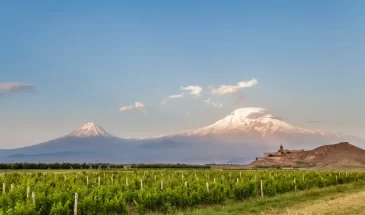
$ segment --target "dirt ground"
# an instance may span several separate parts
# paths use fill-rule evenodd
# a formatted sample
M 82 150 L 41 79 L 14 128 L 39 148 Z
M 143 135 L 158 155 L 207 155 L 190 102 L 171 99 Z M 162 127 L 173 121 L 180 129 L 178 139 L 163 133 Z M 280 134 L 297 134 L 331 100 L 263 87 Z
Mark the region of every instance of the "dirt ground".
M 338 194 L 318 200 L 307 202 L 302 204 L 298 204 L 289 208 L 285 208 L 280 210 L 268 211 L 262 214 L 268 214 L 275 215 L 273 214 L 290 215 L 350 215 L 365 214 L 365 190 L 353 193 L 348 193 Z

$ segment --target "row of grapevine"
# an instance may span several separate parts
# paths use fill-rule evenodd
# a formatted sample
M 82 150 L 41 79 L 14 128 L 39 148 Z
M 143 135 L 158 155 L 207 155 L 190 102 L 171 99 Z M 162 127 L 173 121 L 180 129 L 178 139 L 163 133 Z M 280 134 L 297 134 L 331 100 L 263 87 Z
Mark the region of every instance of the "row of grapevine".
M 317 187 L 321 188 L 328 186 L 355 182 L 365 179 L 365 172 L 357 171 L 287 171 L 277 170 L 255 171 L 229 171 L 207 170 L 153 170 L 145 171 L 140 170 L 136 171 L 90 171 L 63 173 L 52 172 L 42 173 L 13 173 L 5 174 L 0 177 L 0 214 L 39 214 L 43 215 L 50 214 L 72 214 L 76 211 L 78 215 L 101 214 L 127 214 L 131 212 L 143 213 L 147 211 L 155 211 L 166 212 L 177 209 L 189 208 L 199 205 L 219 204 L 229 199 L 241 200 L 263 196 L 272 196 L 282 193 L 309 189 Z M 75 192 L 77 199 L 75 206 Z

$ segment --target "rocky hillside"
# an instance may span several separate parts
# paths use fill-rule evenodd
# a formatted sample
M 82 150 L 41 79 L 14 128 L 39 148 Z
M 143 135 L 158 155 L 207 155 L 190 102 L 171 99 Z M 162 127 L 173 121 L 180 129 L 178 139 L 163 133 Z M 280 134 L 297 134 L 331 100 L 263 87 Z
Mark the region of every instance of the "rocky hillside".
M 250 164 L 250 166 L 315 166 L 319 167 L 332 166 L 365 166 L 365 150 L 355 146 L 347 142 L 341 142 L 341 143 L 330 145 L 324 145 L 314 149 L 297 153 L 286 154 L 278 157 L 265 158 L 261 158 L 257 160 Z
M 332 145 L 325 145 L 309 151 L 303 153 L 298 156 L 298 160 L 307 162 L 316 163 L 320 165 L 365 165 L 365 150 L 357 147 L 346 142 L 336 144 Z

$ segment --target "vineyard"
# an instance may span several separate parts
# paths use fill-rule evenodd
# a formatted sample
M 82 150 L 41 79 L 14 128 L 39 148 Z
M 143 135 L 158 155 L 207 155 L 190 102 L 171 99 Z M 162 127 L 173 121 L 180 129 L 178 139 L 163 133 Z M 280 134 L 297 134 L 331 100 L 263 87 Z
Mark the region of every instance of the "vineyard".
M 141 214 L 152 211 L 166 213 L 179 209 L 191 208 L 198 205 L 220 204 L 230 199 L 240 201 L 250 198 L 270 197 L 281 193 L 292 192 L 314 188 L 322 188 L 327 186 L 357 182 L 365 179 L 365 172 L 357 171 L 303 171 L 293 170 L 233 171 L 205 170 L 140 170 L 132 171 L 120 170 L 118 171 L 92 171 L 61 173 L 52 172 L 26 173 L 8 173 L 0 176 L 1 189 L 0 200 L 0 214 L 20 214 L 24 215 L 31 214 L 53 215 L 72 214 L 84 215 L 101 214 L 126 214 L 137 213 Z

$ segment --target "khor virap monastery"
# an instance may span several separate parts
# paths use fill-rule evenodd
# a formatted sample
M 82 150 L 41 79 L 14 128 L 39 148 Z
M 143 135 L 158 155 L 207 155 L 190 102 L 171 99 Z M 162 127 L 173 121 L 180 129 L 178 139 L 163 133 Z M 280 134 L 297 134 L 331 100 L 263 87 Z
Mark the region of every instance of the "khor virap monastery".
M 288 155 L 302 152 L 306 151 L 304 149 L 298 150 L 292 150 L 284 149 L 284 148 L 281 144 L 280 147 L 278 151 L 276 152 L 266 152 L 264 153 L 264 157 L 262 158 L 259 157 L 255 159 L 258 160 L 266 158 L 277 158 L 286 157 Z
M 264 153 L 264 157 L 278 157 L 283 156 L 287 154 L 296 153 L 303 152 L 304 150 L 305 149 L 297 150 L 291 150 L 285 149 L 284 151 L 284 147 L 281 145 L 280 144 L 280 149 L 276 152 L 268 152 Z

